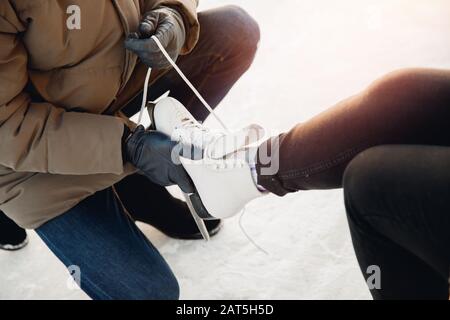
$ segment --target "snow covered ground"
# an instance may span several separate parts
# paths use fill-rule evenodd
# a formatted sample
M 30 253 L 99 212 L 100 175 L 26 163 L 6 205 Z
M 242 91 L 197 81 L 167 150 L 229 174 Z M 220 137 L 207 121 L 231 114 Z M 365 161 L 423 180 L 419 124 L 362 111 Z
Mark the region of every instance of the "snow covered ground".
M 450 2 L 446 0 L 275 0 L 203 0 L 202 8 L 234 3 L 244 7 L 259 21 L 262 31 L 262 42 L 254 66 L 237 85 L 219 109 L 219 114 L 235 128 L 253 122 L 278 130 L 287 130 L 298 122 L 304 121 L 338 101 L 362 89 L 376 78 L 393 69 L 418 66 L 450 68 Z M 251 236 L 269 255 L 259 252 L 240 231 L 237 218 L 227 221 L 222 232 L 208 244 L 201 242 L 186 242 L 169 239 L 148 226 L 141 225 L 144 232 L 156 244 L 179 278 L 183 299 L 370 299 L 357 265 L 351 244 L 340 190 L 321 192 L 304 192 L 281 198 L 270 196 L 250 204 L 243 219 L 244 227 Z M 0 252 L 0 299 L 87 299 L 80 290 L 72 290 L 67 287 L 67 274 L 64 268 L 48 250 L 34 233 L 30 232 L 31 243 L 26 249 L 14 253 Z

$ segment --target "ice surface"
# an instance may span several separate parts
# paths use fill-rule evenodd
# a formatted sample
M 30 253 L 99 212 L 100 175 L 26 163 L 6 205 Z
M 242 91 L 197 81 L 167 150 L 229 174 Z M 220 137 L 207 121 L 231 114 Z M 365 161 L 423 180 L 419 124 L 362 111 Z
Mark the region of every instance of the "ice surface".
M 259 52 L 253 67 L 236 86 L 217 111 L 232 127 L 241 127 L 253 121 L 278 130 L 286 130 L 298 122 L 304 121 L 342 99 L 358 91 L 383 74 L 397 68 L 421 66 L 444 68 L 450 67 L 450 3 L 446 0 L 377 0 L 309 1 L 287 0 L 239 0 L 233 1 L 212 0 L 203 2 L 203 8 L 233 3 L 246 8 L 261 23 L 262 39 Z M 239 230 L 237 218 L 226 222 L 224 230 L 208 244 L 201 242 L 186 242 L 169 239 L 148 226 L 140 225 L 145 233 L 155 244 L 172 267 L 180 282 L 183 298 L 188 299 L 317 299 L 370 299 L 357 265 L 351 244 L 340 190 L 320 192 L 303 192 L 282 198 L 272 196 L 250 203 L 243 221 L 247 231 L 257 243 L 270 253 L 268 257 L 254 248 Z M 30 232 L 31 244 L 25 249 L 16 253 L 0 252 L 0 299 L 87 299 L 80 290 L 68 290 L 66 270 L 52 255 L 34 233 Z M 208 125 L 216 127 L 212 121 Z

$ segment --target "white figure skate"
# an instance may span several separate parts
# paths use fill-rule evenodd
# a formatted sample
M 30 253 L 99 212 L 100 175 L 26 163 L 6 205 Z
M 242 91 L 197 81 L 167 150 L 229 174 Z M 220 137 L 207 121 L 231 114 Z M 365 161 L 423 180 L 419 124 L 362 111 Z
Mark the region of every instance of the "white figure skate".
M 191 178 L 196 189 L 193 194 L 185 194 L 186 201 L 197 224 L 205 239 L 210 238 L 203 221 L 210 219 L 226 219 L 238 214 L 248 202 L 263 195 L 258 189 L 252 176 L 250 164 L 257 149 L 257 144 L 264 136 L 264 131 L 260 126 L 252 125 L 234 133 L 228 133 L 224 131 L 212 132 L 198 122 L 194 118 L 182 104 L 173 98 L 168 97 L 161 100 L 156 104 L 150 104 L 148 109 L 150 118 L 152 122 L 152 129 L 157 130 L 171 136 L 172 140 L 177 141 L 185 145 L 194 146 L 196 150 L 201 150 L 201 154 L 195 154 L 190 157 L 180 157 L 180 161 Z

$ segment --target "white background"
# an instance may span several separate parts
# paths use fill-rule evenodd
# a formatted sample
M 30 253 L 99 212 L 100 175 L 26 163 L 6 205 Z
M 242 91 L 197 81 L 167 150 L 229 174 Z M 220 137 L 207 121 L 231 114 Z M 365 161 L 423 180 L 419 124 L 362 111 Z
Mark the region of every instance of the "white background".
M 237 128 L 255 122 L 276 130 L 287 130 L 298 122 L 302 122 L 340 100 L 361 90 L 376 78 L 394 69 L 420 66 L 450 68 L 450 2 L 446 0 L 318 0 L 310 1 L 288 0 L 239 0 L 233 1 L 211 0 L 202 2 L 202 8 L 234 3 L 246 8 L 260 23 L 262 34 L 260 49 L 253 67 L 236 86 L 219 108 L 219 114 L 232 126 Z M 353 253 L 346 220 L 341 191 L 337 191 L 303 192 L 282 198 L 272 196 L 250 203 L 243 221 L 247 231 L 259 245 L 269 252 L 268 256 L 258 251 L 246 239 L 239 228 L 237 218 L 227 221 L 223 231 L 208 244 L 201 242 L 186 242 L 169 239 L 148 226 L 141 226 L 172 267 L 180 282 L 183 299 L 370 299 Z M 30 244 L 26 249 L 14 253 L 0 252 L 0 299 L 87 299 L 80 290 L 69 290 L 66 285 L 67 275 L 64 268 L 42 243 L 34 233 L 30 232 Z

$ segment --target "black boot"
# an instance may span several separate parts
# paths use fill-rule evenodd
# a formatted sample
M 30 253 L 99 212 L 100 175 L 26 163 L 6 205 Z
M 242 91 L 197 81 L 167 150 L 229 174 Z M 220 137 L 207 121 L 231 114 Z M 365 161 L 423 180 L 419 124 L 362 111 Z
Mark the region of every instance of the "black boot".
M 134 220 L 150 224 L 168 236 L 173 238 L 187 240 L 197 240 L 203 238 L 191 215 L 186 203 L 171 196 L 169 192 L 164 188 L 154 184 L 145 177 L 138 174 L 127 177 L 115 186 L 121 200 Z M 222 225 L 220 220 L 204 221 L 211 237 L 218 233 Z
M 2 212 L 0 210 L 0 249 L 12 251 L 20 249 L 27 245 L 28 241 L 27 235 L 26 231 L 18 226 Z

